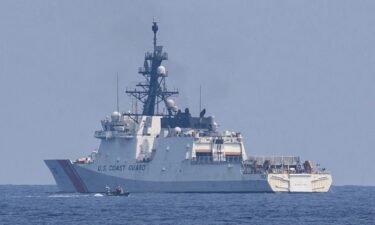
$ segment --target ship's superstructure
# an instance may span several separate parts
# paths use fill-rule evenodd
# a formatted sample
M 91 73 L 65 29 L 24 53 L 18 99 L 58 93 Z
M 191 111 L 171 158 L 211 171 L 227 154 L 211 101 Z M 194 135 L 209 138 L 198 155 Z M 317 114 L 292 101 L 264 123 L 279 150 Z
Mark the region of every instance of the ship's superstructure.
M 113 186 L 121 185 L 131 192 L 328 192 L 332 181 L 331 175 L 322 169 L 314 168 L 311 161 L 302 162 L 299 157 L 254 157 L 248 156 L 245 150 L 241 133 L 233 131 L 218 131 L 217 124 L 213 116 L 206 116 L 206 109 L 202 110 L 199 116 L 193 116 L 188 108 L 180 111 L 173 98 L 178 94 L 178 90 L 171 91 L 167 89 L 166 80 L 168 73 L 162 62 L 168 59 L 167 53 L 163 51 L 163 47 L 157 44 L 158 23 L 153 22 L 152 30 L 154 34 L 153 51 L 145 54 L 144 65 L 138 71 L 144 78 L 144 82 L 138 83 L 134 89 L 126 90 L 127 94 L 135 98 L 143 107 L 140 114 L 136 108 L 133 112 L 122 113 L 117 110 L 101 122 L 102 128 L 93 135 L 101 141 L 98 151 L 93 152 L 90 156 L 81 158 L 73 162 L 69 160 L 45 160 L 53 175 L 60 190 L 66 192 L 103 192 L 106 186 Z

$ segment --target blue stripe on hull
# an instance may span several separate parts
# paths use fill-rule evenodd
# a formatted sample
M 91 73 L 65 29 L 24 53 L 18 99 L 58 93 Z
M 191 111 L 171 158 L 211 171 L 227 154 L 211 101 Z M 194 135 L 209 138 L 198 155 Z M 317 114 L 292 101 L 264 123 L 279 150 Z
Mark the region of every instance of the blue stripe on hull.
M 70 160 L 45 160 L 45 162 L 48 167 L 53 175 L 55 179 L 56 183 L 61 191 L 66 192 L 79 192 L 83 193 L 88 192 L 88 190 L 84 183 L 75 169 L 74 165 L 72 164 Z

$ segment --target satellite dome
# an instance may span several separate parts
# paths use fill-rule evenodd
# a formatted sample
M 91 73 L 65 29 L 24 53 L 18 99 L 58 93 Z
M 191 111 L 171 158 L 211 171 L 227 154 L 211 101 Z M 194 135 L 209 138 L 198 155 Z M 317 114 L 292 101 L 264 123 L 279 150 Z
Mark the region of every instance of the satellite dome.
M 166 101 L 166 105 L 168 109 L 171 109 L 176 106 L 176 104 L 174 100 L 172 99 L 167 99 Z
M 111 117 L 112 121 L 119 121 L 121 116 L 121 114 L 119 112 L 115 111 L 111 114 Z
M 164 66 L 160 65 L 157 69 L 157 74 L 160 75 L 165 76 L 166 74 L 166 68 Z
M 179 127 L 175 127 L 175 131 L 176 133 L 180 133 L 181 132 L 181 128 Z

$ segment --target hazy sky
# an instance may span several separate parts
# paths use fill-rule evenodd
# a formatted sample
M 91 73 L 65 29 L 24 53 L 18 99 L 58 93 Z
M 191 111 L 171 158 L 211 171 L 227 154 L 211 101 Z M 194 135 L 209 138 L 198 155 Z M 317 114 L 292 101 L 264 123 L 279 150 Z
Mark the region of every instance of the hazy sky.
M 129 98 L 124 95 L 125 88 L 133 85 L 142 78 L 136 71 L 143 63 L 144 52 L 152 47 L 151 23 L 153 18 L 160 22 L 158 40 L 169 54 L 170 60 L 165 63 L 169 73 L 168 84 L 170 88 L 179 88 L 181 94 L 177 101 L 180 107 L 189 106 L 192 113 L 198 113 L 199 101 L 199 85 L 202 85 L 203 104 L 208 114 L 215 115 L 221 130 L 232 129 L 242 131 L 248 155 L 296 155 L 318 162 L 333 173 L 334 184 L 375 185 L 375 1 L 278 1 L 251 1 L 247 0 L 207 1 L 91 1 L 2 1 L 0 8 L 0 184 L 53 184 L 54 180 L 42 159 L 61 158 L 75 159 L 87 155 L 98 146 L 99 142 L 93 138 L 94 131 L 101 128 L 99 121 L 115 109 L 116 97 L 116 72 L 120 75 L 121 100 L 120 108 L 126 112 L 130 107 Z

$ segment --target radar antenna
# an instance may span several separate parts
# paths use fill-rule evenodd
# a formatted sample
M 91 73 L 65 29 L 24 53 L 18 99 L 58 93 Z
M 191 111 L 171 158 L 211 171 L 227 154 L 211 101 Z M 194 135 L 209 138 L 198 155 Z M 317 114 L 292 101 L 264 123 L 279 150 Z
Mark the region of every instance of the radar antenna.
M 117 112 L 121 112 L 119 110 L 119 80 L 118 71 L 117 74 L 117 93 L 116 91 L 117 97 Z
M 202 101 L 201 94 L 201 87 L 202 87 L 200 84 L 199 97 L 199 112 L 201 112 L 201 107 L 202 109 L 201 105 Z

